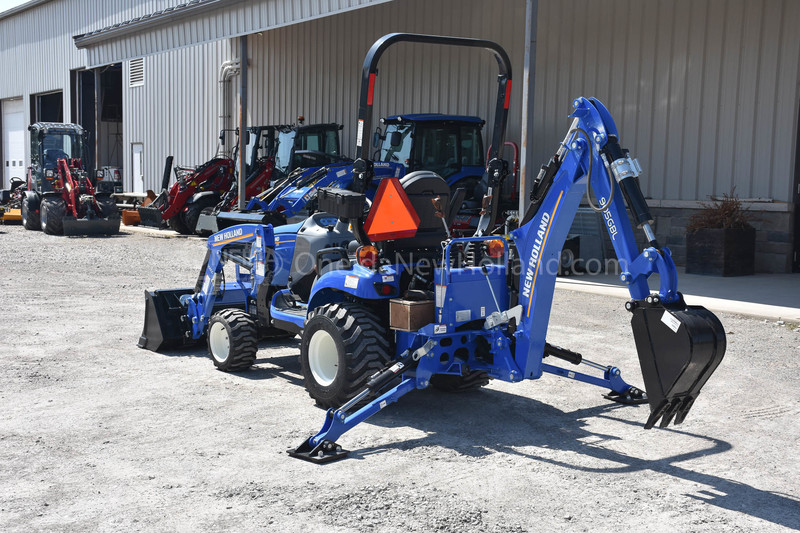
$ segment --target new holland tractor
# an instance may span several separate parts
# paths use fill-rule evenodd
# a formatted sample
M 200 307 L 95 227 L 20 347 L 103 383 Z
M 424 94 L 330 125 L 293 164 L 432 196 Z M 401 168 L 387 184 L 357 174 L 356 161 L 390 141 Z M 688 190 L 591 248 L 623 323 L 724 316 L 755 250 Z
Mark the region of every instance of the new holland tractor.
M 38 122 L 28 126 L 31 142 L 31 165 L 28 169 L 28 178 L 21 202 L 21 214 L 24 227 L 29 230 L 41 230 L 45 233 L 53 235 L 115 234 L 119 231 L 120 215 L 115 202 L 111 196 L 114 191 L 114 183 L 96 178 L 94 182 L 82 163 L 85 146 L 85 135 L 81 126 L 75 124 Z
M 617 128 L 608 110 L 595 98 L 574 99 L 571 125 L 555 156 L 541 169 L 519 226 L 503 236 L 486 234 L 499 201 L 495 194 L 509 168 L 502 155 L 509 102 L 511 67 L 505 51 L 492 41 L 411 34 L 386 34 L 369 50 L 363 66 L 358 121 L 360 131 L 369 131 L 378 60 L 389 46 L 402 42 L 472 47 L 491 51 L 500 70 L 482 216 L 473 237 L 453 237 L 448 226 L 463 197 L 463 190 L 453 195 L 445 180 L 431 171 L 412 172 L 401 179 L 384 178 L 368 211 L 364 191 L 370 188 L 374 173 L 369 140 L 359 136 L 355 177 L 351 189 L 324 188 L 319 191 L 321 213 L 311 216 L 291 237 L 265 225 L 237 225 L 209 237 L 207 259 L 194 289 L 148 292 L 144 331 L 139 346 L 152 349 L 206 338 L 211 357 L 221 369 L 241 370 L 254 363 L 258 337 L 282 331 L 301 334 L 300 363 L 306 389 L 317 404 L 327 409 L 321 429 L 289 454 L 321 464 L 348 455 L 336 441 L 346 432 L 411 391 L 431 386 L 448 391 L 476 389 L 495 379 L 513 383 L 536 379 L 547 373 L 607 389 L 606 399 L 622 403 L 649 403 L 651 412 L 644 428 L 683 423 L 702 388 L 722 360 L 726 347 L 725 331 L 716 316 L 701 306 L 688 306 L 678 289 L 677 271 L 668 249 L 659 245 L 651 228 L 652 218 L 639 186 L 640 166 L 620 145 Z M 621 277 L 632 297 L 627 303 L 644 383 L 644 391 L 626 382 L 617 367 L 588 360 L 579 353 L 547 343 L 546 336 L 561 250 L 584 192 L 596 198 L 623 271 Z M 638 250 L 627 210 L 648 240 L 644 250 Z M 222 274 L 225 263 L 235 264 L 235 280 L 224 282 Z M 656 272 L 661 280 L 658 292 L 652 294 L 646 280 Z M 554 358 L 577 366 L 572 368 L 550 363 Z

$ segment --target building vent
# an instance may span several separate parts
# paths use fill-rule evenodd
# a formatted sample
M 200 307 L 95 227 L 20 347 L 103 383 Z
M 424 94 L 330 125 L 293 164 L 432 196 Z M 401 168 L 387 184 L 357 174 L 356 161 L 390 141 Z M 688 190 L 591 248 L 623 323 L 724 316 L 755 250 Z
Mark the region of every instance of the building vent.
M 130 60 L 129 65 L 129 87 L 136 87 L 144 85 L 143 58 L 138 58 Z

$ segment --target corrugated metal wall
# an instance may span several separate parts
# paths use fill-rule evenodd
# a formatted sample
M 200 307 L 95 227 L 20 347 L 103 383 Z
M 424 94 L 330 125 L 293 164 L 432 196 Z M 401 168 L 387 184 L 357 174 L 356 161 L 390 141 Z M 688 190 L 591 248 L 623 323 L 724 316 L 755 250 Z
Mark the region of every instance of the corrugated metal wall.
M 740 198 L 766 197 L 784 202 L 791 201 L 797 116 L 800 2 L 793 0 L 540 0 L 534 133 L 536 159 L 544 162 L 564 135 L 571 99 L 578 95 L 597 96 L 608 106 L 617 123 L 623 142 L 641 162 L 647 175 L 642 179 L 646 195 L 657 199 L 698 200 L 728 192 L 734 185 Z
M 220 84 L 218 80 L 218 70 L 221 64 L 231 58 L 230 40 L 222 40 L 215 43 L 186 48 L 144 58 L 144 85 L 129 88 L 129 61 L 123 62 L 123 104 L 128 118 L 123 122 L 125 183 L 130 188 L 131 182 L 131 143 L 142 143 L 145 183 L 146 189 L 159 190 L 165 157 L 173 154 L 175 165 L 192 166 L 201 164 L 216 154 L 217 146 Z M 232 82 L 235 94 L 237 77 Z M 231 105 L 231 109 L 236 112 L 235 106 Z
M 0 77 L 0 99 L 54 90 L 65 90 L 65 105 L 68 106 L 69 70 L 86 66 L 86 53 L 74 46 L 72 36 L 101 28 L 181 3 L 185 0 L 105 0 L 101 2 L 88 2 L 84 0 L 55 0 L 0 20 L 0 63 L 2 70 Z
M 251 59 L 251 120 L 260 123 L 293 122 L 298 114 L 304 114 L 308 122 L 339 122 L 344 124 L 343 145 L 345 153 L 352 156 L 355 149 L 355 128 L 361 69 L 366 52 L 378 37 L 391 32 L 411 32 L 461 36 L 494 40 L 502 45 L 510 55 L 514 76 L 521 76 L 523 63 L 525 0 L 438 0 L 397 0 L 393 2 L 319 20 L 274 30 L 250 37 Z M 431 112 L 478 115 L 491 123 L 496 92 L 497 65 L 491 53 L 478 50 L 403 43 L 389 49 L 381 59 L 375 95 L 376 118 L 398 113 Z M 508 140 L 520 141 L 521 77 L 513 83 Z
M 88 55 L 90 65 L 100 64 L 162 52 L 167 48 L 173 48 L 210 42 L 226 37 L 251 34 L 264 29 L 299 23 L 332 13 L 339 13 L 389 1 L 384 0 L 252 0 L 233 2 L 204 13 L 200 16 L 174 21 L 131 33 L 90 47 Z

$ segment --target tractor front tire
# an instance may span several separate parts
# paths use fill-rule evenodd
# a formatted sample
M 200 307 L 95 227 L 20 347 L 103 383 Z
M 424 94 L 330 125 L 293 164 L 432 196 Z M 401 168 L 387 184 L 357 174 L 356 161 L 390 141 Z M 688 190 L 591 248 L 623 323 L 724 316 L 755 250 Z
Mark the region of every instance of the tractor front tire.
M 46 197 L 41 200 L 40 209 L 40 225 L 43 232 L 50 235 L 59 235 L 63 234 L 63 220 L 66 214 L 66 206 L 64 200 L 58 197 Z
M 183 222 L 188 230 L 190 235 L 194 235 L 196 232 L 196 228 L 200 215 L 206 208 L 212 208 L 218 204 L 218 198 L 210 197 L 205 197 L 194 203 L 188 205 L 184 211 L 177 216 L 183 217 Z
M 184 222 L 183 217 L 181 212 L 179 212 L 167 220 L 167 223 L 170 229 L 171 229 L 182 235 L 190 235 L 191 233 L 188 229 Z
M 37 231 L 41 229 L 40 216 L 35 207 L 33 197 L 25 195 L 22 200 L 21 210 L 21 214 L 24 228 L 27 230 Z
M 219 370 L 227 372 L 246 370 L 252 366 L 256 358 L 258 335 L 257 325 L 251 317 L 243 311 L 238 309 L 225 309 L 213 315 L 209 322 L 207 335 L 208 351 L 215 365 Z
M 101 197 L 96 199 L 97 204 L 101 212 L 101 217 L 111 220 L 121 219 L 121 215 L 116 203 L 114 199 L 110 197 Z
M 486 371 L 472 371 L 463 376 L 444 374 L 437 374 L 432 376 L 430 380 L 432 387 L 440 391 L 451 393 L 456 392 L 465 392 L 478 389 L 489 384 L 490 379 Z
M 385 366 L 390 359 L 390 348 L 386 329 L 378 320 L 375 313 L 362 304 L 346 302 L 323 305 L 311 312 L 302 333 L 300 363 L 306 389 L 311 397 L 323 408 L 340 407 L 364 389 L 370 377 Z

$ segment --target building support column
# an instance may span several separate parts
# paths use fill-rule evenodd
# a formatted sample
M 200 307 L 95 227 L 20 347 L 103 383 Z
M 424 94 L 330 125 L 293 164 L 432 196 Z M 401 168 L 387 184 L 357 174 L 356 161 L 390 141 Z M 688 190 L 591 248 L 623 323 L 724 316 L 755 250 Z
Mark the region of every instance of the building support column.
M 238 198 L 238 208 L 243 211 L 246 206 L 246 191 L 245 189 L 247 157 L 246 159 L 247 136 L 247 96 L 248 74 L 248 52 L 247 35 L 244 35 L 239 38 L 240 44 L 240 79 L 239 102 L 239 149 Z
M 537 24 L 538 16 L 538 0 L 526 0 L 526 13 L 525 44 L 522 93 L 522 112 L 519 184 L 519 215 L 520 219 L 524 216 L 524 212 L 529 203 L 529 197 L 533 182 L 533 172 L 536 166 L 533 160 L 533 136 L 534 98 Z
M 100 168 L 100 138 L 101 116 L 101 73 L 100 68 L 95 68 L 93 72 L 94 76 L 94 169 L 88 169 L 93 180 L 95 176 L 96 169 Z

